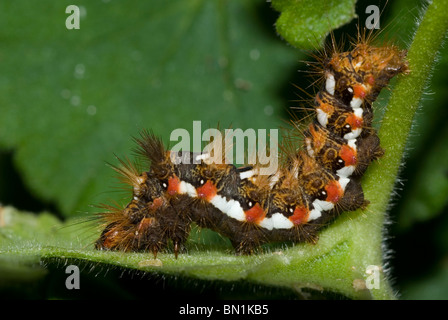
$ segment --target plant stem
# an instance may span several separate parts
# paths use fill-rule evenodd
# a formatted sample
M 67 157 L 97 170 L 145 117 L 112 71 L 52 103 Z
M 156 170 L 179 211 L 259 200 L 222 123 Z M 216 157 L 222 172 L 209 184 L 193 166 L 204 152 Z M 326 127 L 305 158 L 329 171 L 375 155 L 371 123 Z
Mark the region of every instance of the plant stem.
M 440 49 L 448 29 L 448 20 L 446 16 L 448 9 L 448 0 L 435 0 L 429 4 L 419 24 L 412 43 L 409 49 L 407 58 L 409 62 L 410 74 L 399 80 L 396 85 L 383 118 L 379 135 L 383 147 L 386 151 L 384 157 L 377 162 L 372 164 L 363 180 L 365 197 L 371 201 L 370 210 L 374 216 L 374 222 L 383 225 L 396 181 L 402 164 L 407 140 L 410 134 L 414 115 L 420 104 L 425 88 L 429 81 Z
M 403 158 L 407 140 L 410 133 L 414 115 L 418 108 L 427 83 L 430 79 L 437 56 L 448 28 L 448 20 L 445 15 L 448 10 L 448 0 L 435 0 L 428 7 L 425 14 L 420 23 L 415 35 L 407 56 L 411 73 L 398 82 L 390 99 L 387 110 L 384 115 L 379 133 L 382 145 L 386 152 L 383 158 L 377 163 L 373 163 L 363 183 L 369 188 L 364 191 L 369 194 L 372 206 L 384 212 L 386 211 Z

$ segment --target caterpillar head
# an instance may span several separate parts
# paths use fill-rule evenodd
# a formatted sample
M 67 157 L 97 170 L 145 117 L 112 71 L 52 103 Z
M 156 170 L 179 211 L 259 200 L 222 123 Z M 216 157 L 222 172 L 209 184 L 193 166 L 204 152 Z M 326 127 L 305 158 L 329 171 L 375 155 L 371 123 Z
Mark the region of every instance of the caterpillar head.
M 339 52 L 334 53 L 332 57 L 325 66 L 326 91 L 335 96 L 346 104 L 350 105 L 354 108 L 360 107 L 364 101 L 370 102 L 375 100 L 382 88 L 386 86 L 393 77 L 401 73 L 409 73 L 408 63 L 405 58 L 408 51 L 399 49 L 394 45 L 379 47 L 372 46 L 365 42 L 359 42 L 351 51 L 339 53 Z

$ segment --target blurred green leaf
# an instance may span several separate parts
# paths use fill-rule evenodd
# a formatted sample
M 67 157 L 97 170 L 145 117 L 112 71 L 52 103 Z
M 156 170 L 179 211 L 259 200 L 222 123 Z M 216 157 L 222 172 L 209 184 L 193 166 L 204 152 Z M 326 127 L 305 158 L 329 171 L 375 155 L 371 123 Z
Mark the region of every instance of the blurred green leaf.
M 418 279 L 414 282 L 408 285 L 404 286 L 403 291 L 404 296 L 405 294 L 405 299 L 410 300 L 446 300 L 446 297 L 448 297 L 448 267 L 445 261 L 445 264 L 438 268 L 430 270 L 432 272 L 422 278 Z
M 202 131 L 219 123 L 221 127 L 258 128 L 276 128 L 280 125 L 285 101 L 279 93 L 297 62 L 299 54 L 287 46 L 276 36 L 274 31 L 262 26 L 271 12 L 269 4 L 250 1 L 106 1 L 77 1 L 81 15 L 80 30 L 67 30 L 64 23 L 69 15 L 64 12 L 70 1 L 44 1 L 38 3 L 23 1 L 4 1 L 0 5 L 0 67 L 0 104 L 4 111 L 0 120 L 0 145 L 14 151 L 14 160 L 27 185 L 36 196 L 55 203 L 65 216 L 75 215 L 82 211 L 89 210 L 88 205 L 101 202 L 114 196 L 106 193 L 113 183 L 111 170 L 104 165 L 106 161 L 113 162 L 113 153 L 128 154 L 133 145 L 131 138 L 142 129 L 150 128 L 168 142 L 172 129 L 183 128 L 192 131 L 193 120 L 202 120 Z
M 426 221 L 439 215 L 448 203 L 448 150 L 447 146 L 448 136 L 448 127 L 441 127 L 437 135 L 432 137 L 432 141 L 424 150 L 426 154 L 422 156 L 422 160 L 418 162 L 419 167 L 413 179 L 415 182 L 411 184 L 407 192 L 406 197 L 407 201 L 401 205 L 398 224 L 399 228 L 403 230 L 417 223 Z

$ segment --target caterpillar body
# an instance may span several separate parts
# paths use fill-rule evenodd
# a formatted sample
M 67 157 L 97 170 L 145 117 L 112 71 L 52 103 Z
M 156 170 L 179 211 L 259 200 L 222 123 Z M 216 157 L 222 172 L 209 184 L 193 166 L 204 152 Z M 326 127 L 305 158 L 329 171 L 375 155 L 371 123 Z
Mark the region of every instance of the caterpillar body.
M 143 250 L 153 252 L 154 256 L 172 243 L 176 257 L 184 248 L 193 222 L 202 228 L 209 228 L 230 239 L 237 253 L 250 255 L 262 244 L 270 242 L 317 242 L 319 230 L 330 223 L 342 212 L 366 207 L 369 203 L 364 197 L 360 179 L 371 162 L 382 156 L 384 152 L 376 132 L 372 127 L 372 104 L 382 89 L 399 73 L 407 73 L 406 52 L 392 45 L 380 47 L 371 46 L 366 40 L 359 40 L 350 51 L 342 52 L 335 50 L 329 57 L 321 57 L 323 83 L 314 100 L 315 119 L 304 129 L 298 129 L 303 137 L 303 143 L 285 152 L 277 171 L 269 175 L 260 175 L 260 165 L 237 167 L 231 164 L 213 162 L 209 153 L 183 153 L 166 150 L 161 140 L 149 131 L 143 131 L 140 137 L 135 139 L 138 153 L 148 162 L 147 171 L 139 172 L 130 161 L 120 160 L 120 166 L 113 167 L 133 189 L 132 199 L 126 207 L 103 206 L 108 210 L 100 214 L 104 229 L 95 244 L 96 249 L 132 251 Z

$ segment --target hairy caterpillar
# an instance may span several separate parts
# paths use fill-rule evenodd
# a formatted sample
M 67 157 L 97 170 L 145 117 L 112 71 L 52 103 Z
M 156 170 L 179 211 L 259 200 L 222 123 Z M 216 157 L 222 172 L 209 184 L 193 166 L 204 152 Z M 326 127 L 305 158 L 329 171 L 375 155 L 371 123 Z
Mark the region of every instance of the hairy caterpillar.
M 263 243 L 288 241 L 299 242 L 317 242 L 318 231 L 343 212 L 365 207 L 369 203 L 364 197 L 360 179 L 371 162 L 381 157 L 383 153 L 378 136 L 371 125 L 373 117 L 372 104 L 382 89 L 387 86 L 391 78 L 400 73 L 407 73 L 406 52 L 392 45 L 380 47 L 371 46 L 369 41 L 361 37 L 350 51 L 340 52 L 336 49 L 328 56 L 324 55 L 320 58 L 323 86 L 314 98 L 315 119 L 303 130 L 298 125 L 294 128 L 303 138 L 303 144 L 285 150 L 277 171 L 269 175 L 261 175 L 258 164 L 239 168 L 224 161 L 215 162 L 209 153 L 202 154 L 173 152 L 166 150 L 161 140 L 149 131 L 143 131 L 140 137 L 135 139 L 138 153 L 147 161 L 147 171 L 139 173 L 131 162 L 120 160 L 121 165 L 114 168 L 133 189 L 133 198 L 125 208 L 105 206 L 106 212 L 100 214 L 105 227 L 95 245 L 97 249 L 132 251 L 143 250 L 152 251 L 155 256 L 172 241 L 175 257 L 183 249 L 193 222 L 203 228 L 209 228 L 229 238 L 237 253 L 250 254 Z

